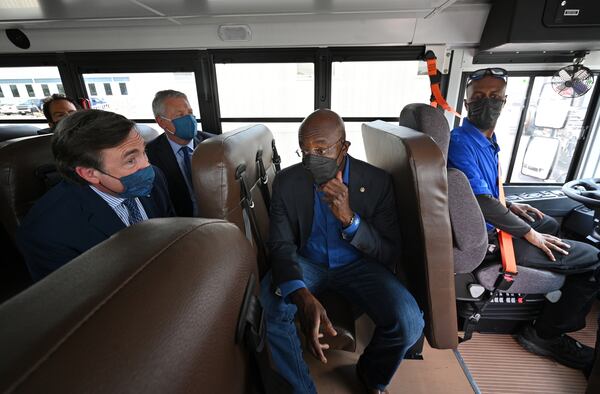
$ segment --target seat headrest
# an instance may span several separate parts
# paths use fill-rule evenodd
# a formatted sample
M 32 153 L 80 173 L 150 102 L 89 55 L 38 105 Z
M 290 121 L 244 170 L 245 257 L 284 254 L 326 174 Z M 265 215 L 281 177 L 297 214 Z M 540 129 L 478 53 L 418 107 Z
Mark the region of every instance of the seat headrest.
M 0 146 L 0 220 L 13 240 L 16 228 L 34 203 L 49 189 L 44 174 L 48 174 L 48 169 L 54 165 L 54 158 L 51 149 L 51 141 L 52 135 L 39 135 L 41 136 L 25 137 L 3 142 Z
M 12 139 L 30 136 L 35 136 L 41 128 L 35 126 L 29 125 L 0 125 L 0 142 Z
M 447 157 L 450 137 L 450 130 L 446 119 L 442 111 L 426 104 L 420 103 L 414 103 L 404 107 L 400 115 L 400 126 L 408 127 L 414 130 L 422 132 L 428 135 L 435 141 L 445 157 Z
M 168 218 L 149 220 L 127 228 L 81 255 L 33 286 L 0 306 L 0 346 L 2 353 L 0 360 L 0 391 L 45 392 L 156 392 L 183 393 L 197 391 L 216 392 L 249 393 L 247 356 L 241 344 L 236 344 L 237 325 L 246 287 L 252 273 L 256 279 L 255 255 L 248 242 L 234 225 L 223 221 L 192 218 Z
M 136 128 L 144 140 L 146 144 L 150 142 L 159 136 L 161 133 L 154 128 L 150 126 L 143 124 L 136 124 Z
M 241 192 L 240 183 L 236 176 L 236 172 L 245 165 L 244 177 L 249 188 L 254 189 L 259 179 L 259 175 L 257 163 L 257 153 L 261 152 L 263 162 L 268 178 L 269 186 L 272 182 L 275 172 L 272 144 L 273 136 L 270 130 L 264 125 L 252 125 L 239 128 L 208 139 L 199 144 L 192 157 L 193 177 L 200 217 L 223 218 L 237 224 L 243 229 L 243 223 L 240 205 L 241 199 Z

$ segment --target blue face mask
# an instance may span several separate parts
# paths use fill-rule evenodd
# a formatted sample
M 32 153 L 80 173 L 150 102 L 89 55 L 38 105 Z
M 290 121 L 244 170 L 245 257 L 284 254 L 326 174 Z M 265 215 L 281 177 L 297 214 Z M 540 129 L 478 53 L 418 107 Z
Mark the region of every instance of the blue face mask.
M 115 177 L 99 169 L 99 171 L 115 179 L 117 179 L 124 185 L 124 190 L 119 193 L 114 192 L 118 197 L 125 198 L 131 198 L 149 196 L 152 189 L 155 177 L 155 172 L 153 166 L 150 165 L 131 174 L 120 178 Z
M 174 119 L 170 119 L 163 117 L 165 119 L 170 120 L 175 127 L 175 136 L 187 141 L 192 140 L 196 136 L 197 130 L 197 123 L 196 118 L 192 115 L 185 115 Z

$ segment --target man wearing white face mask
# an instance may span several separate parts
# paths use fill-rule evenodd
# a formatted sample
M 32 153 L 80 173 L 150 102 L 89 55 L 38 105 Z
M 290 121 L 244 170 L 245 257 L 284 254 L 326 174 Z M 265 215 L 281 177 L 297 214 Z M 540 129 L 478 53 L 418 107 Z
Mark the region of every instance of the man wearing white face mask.
M 181 92 L 173 90 L 158 91 L 152 103 L 152 107 L 156 122 L 165 132 L 147 145 L 147 154 L 150 162 L 160 168 L 166 176 L 169 191 L 177 216 L 197 216 L 197 205 L 193 188 L 191 170 L 191 156 L 196 146 L 206 138 L 211 138 L 212 134 L 197 131 L 197 122 L 186 95 Z

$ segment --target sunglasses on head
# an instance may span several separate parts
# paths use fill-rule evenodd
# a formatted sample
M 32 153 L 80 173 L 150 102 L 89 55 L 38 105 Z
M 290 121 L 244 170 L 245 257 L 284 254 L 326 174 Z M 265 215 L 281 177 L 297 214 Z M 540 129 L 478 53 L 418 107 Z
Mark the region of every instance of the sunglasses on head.
M 499 68 L 488 68 L 484 69 L 480 69 L 475 71 L 468 76 L 467 81 L 467 86 L 474 81 L 479 80 L 488 75 L 493 77 L 503 79 L 506 83 L 508 78 L 508 73 L 505 69 Z

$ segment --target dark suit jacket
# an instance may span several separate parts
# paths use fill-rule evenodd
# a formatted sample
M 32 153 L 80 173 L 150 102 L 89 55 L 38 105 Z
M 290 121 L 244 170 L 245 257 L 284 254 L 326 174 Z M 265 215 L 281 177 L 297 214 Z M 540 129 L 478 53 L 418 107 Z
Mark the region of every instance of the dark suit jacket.
M 176 158 L 165 134 L 163 133 L 152 141 L 147 144 L 146 149 L 147 155 L 150 162 L 161 169 L 166 177 L 170 196 L 177 216 L 184 217 L 193 217 L 193 203 L 182 172 L 177 162 Z M 194 148 L 202 141 L 215 135 L 203 132 L 198 132 L 197 136 L 194 140 Z
M 89 187 L 80 185 L 67 181 L 62 181 L 40 198 L 25 217 L 17 231 L 16 239 L 33 279 L 39 280 L 97 244 L 105 240 L 126 226 L 107 203 Z M 150 197 L 141 197 L 140 200 L 149 218 L 175 216 L 169 197 L 165 179 L 161 172 L 155 168 L 156 174 L 154 185 Z
M 311 175 L 300 163 L 280 171 L 274 180 L 270 212 L 270 231 L 268 244 L 273 275 L 273 285 L 277 286 L 281 283 L 291 280 L 302 279 L 302 273 L 297 262 L 297 252 L 303 248 L 311 234 L 313 218 L 314 202 L 313 181 Z M 350 208 L 361 216 L 361 225 L 350 243 L 362 252 L 366 259 L 379 262 L 394 270 L 400 255 L 400 231 L 391 176 L 384 171 L 366 163 L 347 156 L 350 161 L 349 186 Z

